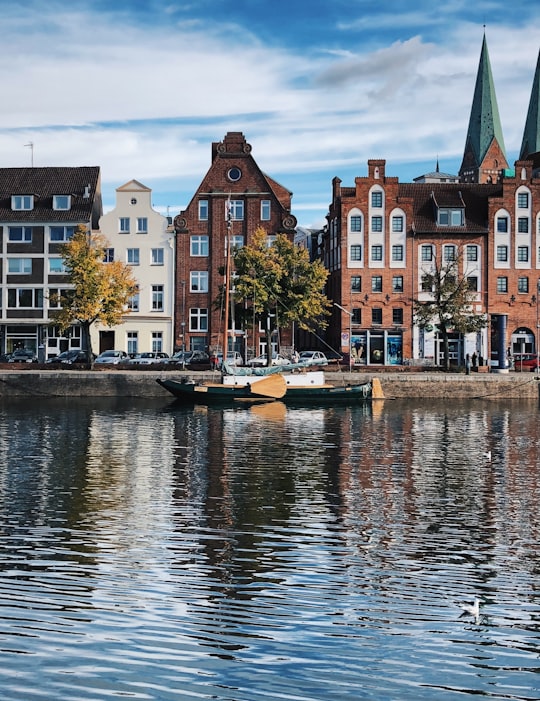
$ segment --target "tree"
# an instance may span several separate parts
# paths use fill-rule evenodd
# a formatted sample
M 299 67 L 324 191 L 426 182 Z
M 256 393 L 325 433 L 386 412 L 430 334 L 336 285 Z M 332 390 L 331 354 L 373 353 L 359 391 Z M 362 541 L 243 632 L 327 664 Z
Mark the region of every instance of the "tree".
M 250 311 L 255 321 L 264 325 L 267 342 L 267 363 L 271 366 L 271 336 L 278 323 L 282 326 L 290 326 L 294 321 L 301 329 L 312 330 L 317 326 L 324 328 L 327 324 L 325 317 L 329 315 L 331 305 L 323 292 L 328 273 L 320 261 L 310 262 L 307 250 L 294 245 L 287 237 L 281 234 L 277 235 L 272 245 L 268 247 L 268 234 L 263 228 L 259 227 L 254 233 L 251 244 L 237 249 L 234 254 L 234 298 L 236 302 L 246 302 L 251 305 Z
M 430 300 L 413 299 L 413 305 L 416 324 L 421 328 L 426 329 L 433 325 L 437 327 L 443 343 L 444 368 L 447 372 L 450 366 L 449 349 L 449 334 L 451 330 L 463 334 L 479 331 L 487 325 L 487 319 L 485 315 L 474 314 L 472 307 L 477 299 L 477 293 L 470 288 L 467 272 L 460 274 L 463 255 L 461 251 L 453 260 L 448 261 L 443 264 L 435 260 L 431 271 L 424 272 L 422 278 L 423 288 L 431 291 Z
M 137 292 L 138 286 L 130 267 L 119 261 L 104 262 L 105 251 L 108 246 L 106 239 L 98 234 L 89 234 L 84 227 L 78 226 L 71 241 L 62 245 L 60 251 L 71 287 L 54 296 L 60 307 L 54 314 L 52 323 L 64 331 L 74 324 L 80 325 L 82 333 L 82 346 L 88 355 L 88 364 L 91 365 L 93 358 L 90 333 L 91 326 L 97 321 L 111 328 L 122 322 L 122 317 L 128 312 L 127 305 L 132 296 Z

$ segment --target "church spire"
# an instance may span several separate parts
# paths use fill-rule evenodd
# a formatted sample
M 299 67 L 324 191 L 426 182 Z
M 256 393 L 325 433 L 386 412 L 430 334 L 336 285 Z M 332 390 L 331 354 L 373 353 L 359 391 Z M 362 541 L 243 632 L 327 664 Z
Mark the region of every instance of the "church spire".
M 484 34 L 471 111 L 462 164 L 459 172 L 460 182 L 491 182 L 499 179 L 501 170 L 508 168 L 502 131 L 486 39 Z
M 535 74 L 534 76 L 528 111 L 524 130 L 523 139 L 520 152 L 520 160 L 540 160 L 540 50 L 539 52 Z M 536 158 L 532 157 L 536 154 Z

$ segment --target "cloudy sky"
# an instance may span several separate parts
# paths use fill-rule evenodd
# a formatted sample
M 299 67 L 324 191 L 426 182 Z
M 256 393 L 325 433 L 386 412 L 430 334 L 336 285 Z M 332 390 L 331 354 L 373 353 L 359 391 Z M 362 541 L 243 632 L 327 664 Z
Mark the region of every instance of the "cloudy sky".
M 540 42 L 540 3 L 536 0 L 378 0 L 118 0 L 27 0 L 23 3 L 0 0 L 0 69 L 1 75 L 0 148 L 3 167 L 30 165 L 33 153 L 34 166 L 101 166 L 105 209 L 115 206 L 115 188 L 134 178 L 152 188 L 155 209 L 173 215 L 186 206 L 210 165 L 211 143 L 222 139 L 228 130 L 243 132 L 261 169 L 293 192 L 293 212 L 302 226 L 321 226 L 329 203 L 332 177 L 339 176 L 345 185 L 354 185 L 354 177 L 366 175 L 368 158 L 386 158 L 388 174 L 407 181 L 434 168 L 438 156 L 442 171 L 457 173 L 462 157 L 484 27 L 486 33 L 509 163 L 518 157 Z

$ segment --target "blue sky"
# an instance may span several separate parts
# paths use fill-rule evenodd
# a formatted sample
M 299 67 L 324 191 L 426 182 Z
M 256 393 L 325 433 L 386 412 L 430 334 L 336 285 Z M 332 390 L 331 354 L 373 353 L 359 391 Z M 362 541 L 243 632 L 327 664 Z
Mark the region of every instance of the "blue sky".
M 337 175 L 345 185 L 353 185 L 355 176 L 366 175 L 368 158 L 386 158 L 387 173 L 406 181 L 433 169 L 438 156 L 442 171 L 457 173 L 462 157 L 482 38 L 485 26 L 508 158 L 511 164 L 518 156 L 540 42 L 540 3 L 529 0 L 381 0 L 377 3 L 365 0 L 185 0 L 71 0 L 16 3 L 0 0 L 0 74 L 3 91 L 0 115 L 0 145 L 3 167 L 30 165 L 31 148 L 36 166 L 100 165 L 105 209 L 115 206 L 115 188 L 134 178 L 152 188 L 155 209 L 173 216 L 186 206 L 210 165 L 211 143 L 222 139 L 228 130 L 243 132 L 261 169 L 293 192 L 293 212 L 301 226 L 322 226 L 331 196 L 331 179 Z

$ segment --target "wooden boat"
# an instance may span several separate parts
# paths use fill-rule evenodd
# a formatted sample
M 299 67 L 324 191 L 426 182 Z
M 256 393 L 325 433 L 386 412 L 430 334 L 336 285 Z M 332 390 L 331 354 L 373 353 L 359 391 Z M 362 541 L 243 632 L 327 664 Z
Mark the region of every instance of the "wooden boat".
M 218 382 L 196 383 L 185 378 L 178 380 L 158 378 L 157 382 L 178 399 L 197 404 L 211 405 L 216 404 L 235 405 L 261 403 L 283 398 L 286 392 L 286 382 L 282 375 L 271 375 L 266 377 L 262 377 L 251 383 L 229 384 Z

